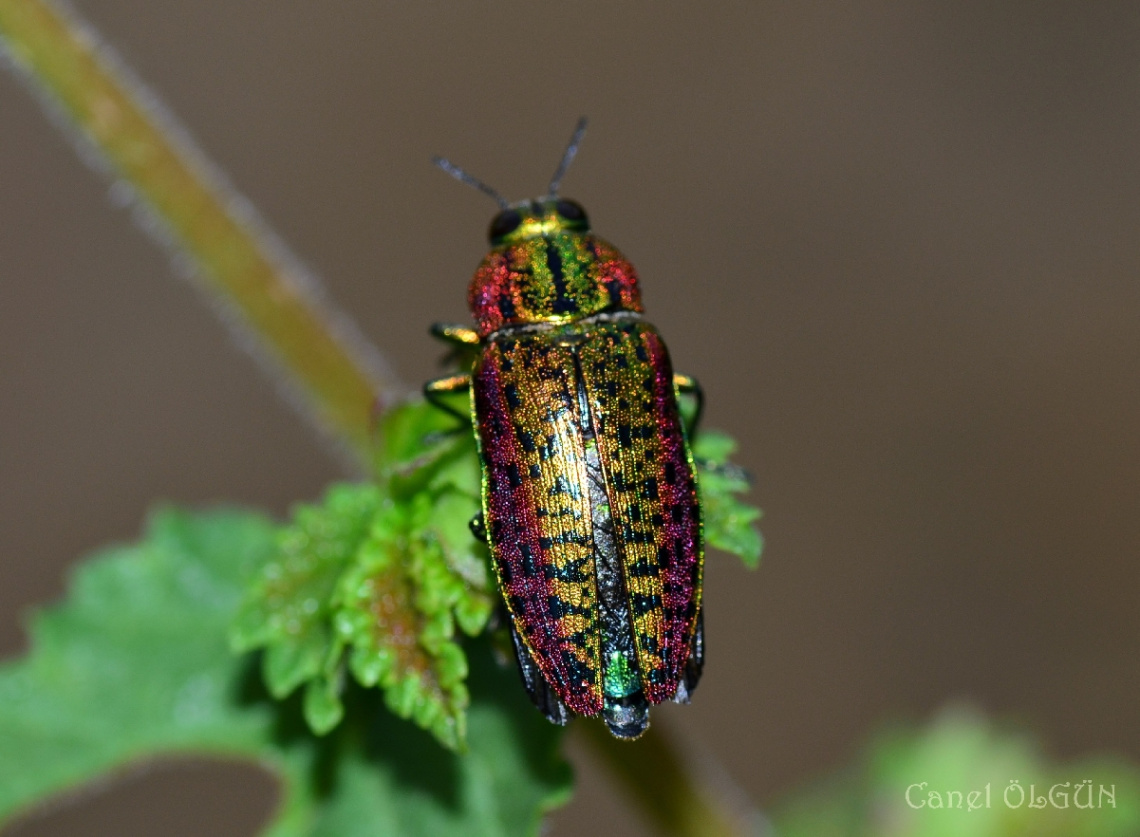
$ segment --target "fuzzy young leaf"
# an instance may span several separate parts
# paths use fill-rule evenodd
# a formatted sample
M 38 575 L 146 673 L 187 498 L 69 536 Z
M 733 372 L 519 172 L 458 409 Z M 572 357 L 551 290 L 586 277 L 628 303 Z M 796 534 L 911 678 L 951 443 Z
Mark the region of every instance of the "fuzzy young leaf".
M 385 711 L 374 691 L 347 689 L 348 720 L 326 738 L 316 738 L 305 730 L 296 701 L 276 701 L 258 690 L 247 659 L 235 656 L 227 646 L 227 634 L 244 592 L 278 554 L 278 529 L 262 515 L 231 510 L 194 514 L 169 510 L 154 514 L 141 544 L 110 549 L 77 568 L 65 602 L 35 615 L 29 656 L 0 666 L 0 824 L 66 790 L 106 777 L 133 763 L 168 755 L 217 755 L 250 760 L 272 771 L 281 782 L 280 806 L 264 837 L 357 837 L 385 833 L 424 837 L 448 832 L 490 837 L 537 833 L 541 813 L 565 801 L 569 793 L 569 769 L 557 755 L 560 732 L 527 706 L 514 671 L 496 666 L 485 641 L 472 645 L 468 751 L 462 756 L 432 745 L 428 735 Z
M 301 684 L 334 669 L 341 651 L 332 628 L 332 598 L 341 577 L 368 535 L 381 501 L 379 490 L 369 485 L 343 485 L 330 488 L 322 505 L 299 506 L 290 525 L 279 532 L 276 557 L 265 565 L 243 606 L 230 634 L 236 651 L 264 648 L 263 671 L 267 687 L 276 698 L 285 697 Z
M 389 708 L 434 733 L 446 747 L 462 748 L 466 729 L 467 661 L 457 639 L 457 627 L 471 636 L 484 630 L 494 602 L 486 549 L 473 538 L 466 523 L 478 511 L 479 473 L 472 435 L 456 431 L 454 419 L 419 401 L 391 408 L 380 427 L 381 466 L 375 484 L 333 486 L 321 504 L 299 507 L 291 524 L 281 531 L 280 551 L 251 592 L 233 630 L 234 645 L 240 650 L 264 648 L 263 671 L 270 692 L 281 698 L 305 682 L 304 707 L 311 729 L 324 734 L 342 720 L 346 670 L 361 684 L 383 688 Z
M 759 509 L 741 502 L 736 495 L 748 492 L 751 486 L 747 474 L 740 468 L 729 462 L 729 457 L 736 447 L 735 441 L 726 434 L 713 430 L 703 430 L 698 435 L 692 451 L 698 466 L 698 485 L 702 508 L 705 539 L 710 546 L 738 556 L 752 570 L 758 566 L 763 543 L 762 537 L 754 524 L 762 515 Z
M 456 640 L 452 607 L 464 595 L 463 582 L 449 572 L 438 543 L 422 534 L 432 505 L 425 494 L 417 502 L 401 505 L 391 504 L 375 519 L 372 536 L 363 546 L 341 583 L 337 604 L 336 629 L 342 642 L 351 649 L 349 665 L 358 681 L 367 686 L 378 685 L 384 689 L 388 706 L 400 717 L 410 717 L 450 748 L 461 747 L 465 734 L 466 685 L 467 661 Z

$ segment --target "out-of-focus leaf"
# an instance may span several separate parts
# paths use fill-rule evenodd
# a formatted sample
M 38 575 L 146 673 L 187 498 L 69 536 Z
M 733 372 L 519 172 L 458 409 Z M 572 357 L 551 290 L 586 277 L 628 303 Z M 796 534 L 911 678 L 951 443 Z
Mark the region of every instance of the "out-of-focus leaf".
M 774 811 L 775 833 L 783 837 L 1070 837 L 1134 837 L 1140 833 L 1140 770 L 1119 760 L 1102 759 L 1055 765 L 1046 760 L 1026 735 L 999 729 L 974 712 L 960 708 L 945 710 L 926 730 L 892 731 L 879 736 L 855 766 L 807 791 L 794 794 Z M 1101 787 L 1111 790 L 1111 799 L 1101 794 Z
M 487 837 L 536 833 L 542 812 L 564 802 L 569 793 L 570 771 L 557 754 L 560 733 L 529 706 L 512 670 L 498 668 L 482 639 L 470 647 L 472 692 L 467 753 L 458 755 L 434 745 L 427 734 L 386 711 L 379 693 L 354 687 L 345 690 L 346 722 L 322 739 L 307 731 L 297 700 L 274 701 L 260 688 L 246 659 L 228 649 L 227 636 L 244 591 L 279 553 L 278 529 L 261 515 L 231 510 L 197 514 L 168 510 L 155 515 L 141 544 L 109 549 L 77 568 L 66 601 L 35 616 L 28 657 L 0 665 L 0 823 L 62 791 L 104 777 L 130 763 L 171 755 L 221 755 L 249 759 L 274 772 L 282 785 L 279 811 L 264 833 L 270 837 L 366 837 L 380 833 L 406 835 L 466 834 Z M 329 711 L 315 694 L 315 713 Z
M 752 570 L 758 566 L 763 544 L 761 534 L 754 524 L 762 516 L 759 509 L 741 502 L 736 496 L 750 490 L 750 483 L 746 473 L 739 467 L 729 462 L 729 457 L 736 447 L 735 441 L 726 434 L 713 430 L 701 430 L 693 446 L 693 454 L 698 466 L 699 489 L 706 542 L 711 546 L 739 557 Z

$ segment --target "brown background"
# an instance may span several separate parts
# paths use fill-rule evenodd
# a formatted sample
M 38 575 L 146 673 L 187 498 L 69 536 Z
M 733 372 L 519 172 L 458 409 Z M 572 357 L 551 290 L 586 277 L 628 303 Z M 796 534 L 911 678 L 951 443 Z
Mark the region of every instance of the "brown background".
M 649 314 L 667 337 L 679 368 L 701 377 L 709 397 L 708 423 L 734 433 L 756 481 L 769 546 L 758 574 L 713 554 L 707 572 L 709 668 L 693 706 L 662 713 L 689 738 L 701 741 L 761 804 L 848 757 L 884 717 L 922 719 L 950 698 L 966 697 L 1036 730 L 1059 757 L 1112 748 L 1140 759 L 1140 619 L 1136 610 L 1140 380 L 1140 7 L 1135 3 L 576 4 L 83 0 L 77 5 L 159 94 L 412 383 L 433 375 L 439 351 L 424 332 L 432 319 L 464 320 L 465 285 L 482 254 L 492 203 L 430 167 L 429 155 L 444 152 L 515 199 L 541 192 L 578 114 L 589 114 L 593 128 L 564 188 L 641 270 Z M 93 546 L 134 536 L 150 503 L 229 500 L 282 512 L 338 475 L 337 465 L 149 240 L 10 74 L 0 80 L 0 654 L 22 650 L 21 613 L 62 593 L 68 566 Z M 271 805 L 271 783 L 251 770 L 197 764 L 151 771 L 13 830 L 18 835 L 249 835 Z M 636 827 L 590 763 L 580 758 L 581 793 L 551 827 L 561 836 Z

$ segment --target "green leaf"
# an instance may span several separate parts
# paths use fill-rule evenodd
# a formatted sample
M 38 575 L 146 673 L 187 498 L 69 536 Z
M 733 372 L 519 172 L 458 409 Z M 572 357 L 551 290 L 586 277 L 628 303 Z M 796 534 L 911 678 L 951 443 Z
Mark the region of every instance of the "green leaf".
M 473 636 L 484 629 L 495 601 L 486 548 L 474 538 L 466 524 L 479 508 L 479 469 L 472 433 L 456 426 L 455 419 L 422 402 L 412 402 L 390 409 L 379 428 L 382 457 L 376 484 L 332 486 L 321 504 L 300 506 L 279 537 L 279 550 L 250 592 L 232 631 L 237 650 L 264 649 L 263 676 L 272 695 L 283 698 L 305 683 L 304 712 L 314 732 L 326 733 L 342 720 L 346 670 L 362 685 L 383 688 L 390 710 L 433 732 L 447 748 L 463 747 L 469 698 L 464 682 L 468 666 L 457 631 Z
M 761 516 L 760 510 L 740 501 L 736 495 L 748 492 L 751 486 L 747 474 L 739 467 L 729 462 L 729 457 L 736 447 L 735 441 L 726 434 L 713 430 L 701 430 L 693 447 L 693 455 L 698 467 L 698 488 L 701 501 L 705 540 L 711 546 L 740 557 L 747 567 L 754 569 L 758 566 L 763 544 L 762 536 L 754 524 Z
M 214 513 L 206 526 L 183 514 L 167 511 L 153 517 L 145 543 L 109 550 L 75 570 L 69 604 L 39 612 L 31 622 L 32 654 L 24 661 L 0 667 L 0 812 L 7 813 L 141 755 L 163 751 L 238 752 L 255 747 L 270 714 L 264 707 L 239 708 L 236 699 L 240 669 L 226 645 L 225 632 L 247 580 L 272 550 L 274 527 L 255 514 Z
M 277 553 L 265 565 L 237 617 L 230 637 L 236 650 L 243 651 L 264 647 L 263 673 L 271 694 L 279 698 L 287 696 L 299 685 L 320 675 L 329 666 L 334 666 L 340 653 L 332 627 L 332 597 L 344 572 L 366 538 L 381 502 L 380 492 L 371 485 L 340 485 L 330 488 L 321 506 L 300 506 L 295 512 L 292 525 L 279 532 Z
M 465 683 L 468 662 L 456 641 L 452 609 L 463 595 L 463 582 L 450 573 L 438 543 L 422 534 L 431 508 L 429 497 L 421 495 L 418 502 L 406 506 L 390 505 L 375 519 L 371 537 L 363 546 L 343 578 L 337 600 L 336 629 L 344 644 L 352 649 L 349 659 L 350 669 L 360 683 L 384 688 L 390 710 L 430 730 L 448 747 L 460 748 L 465 736 L 465 709 L 469 700 Z
M 536 833 L 542 813 L 567 800 L 570 786 L 569 769 L 557 754 L 561 730 L 546 722 L 527 702 L 514 671 L 495 665 L 486 641 L 472 643 L 468 751 L 461 755 L 434 746 L 428 735 L 384 710 L 378 692 L 350 687 L 342 691 L 346 719 L 333 734 L 319 739 L 306 730 L 298 700 L 276 701 L 260 690 L 247 658 L 233 655 L 226 638 L 244 591 L 278 554 L 278 529 L 262 515 L 232 510 L 197 514 L 168 510 L 154 514 L 141 544 L 109 549 L 77 568 L 66 601 L 34 616 L 29 656 L 0 666 L 0 823 L 58 793 L 108 775 L 130 763 L 176 754 L 217 755 L 248 759 L 274 772 L 282 784 L 280 811 L 265 832 L 270 837 L 362 837 L 379 833 L 408 835 L 467 834 L 483 837 Z M 313 692 L 316 715 L 329 710 L 324 696 Z
M 1063 765 L 1049 764 L 1026 735 L 997 728 L 978 714 L 960 707 L 943 711 L 926 730 L 897 730 L 881 734 L 855 766 L 814 787 L 796 794 L 774 810 L 775 832 L 784 837 L 874 837 L 885 834 L 895 837 L 1069 837 L 1130 837 L 1140 832 L 1140 769 L 1115 760 L 1101 759 Z M 1091 782 L 1093 808 L 1073 805 L 1072 789 L 1085 781 Z M 1100 797 L 1100 786 L 1113 789 L 1113 804 Z M 1031 785 L 1034 801 L 1044 800 L 1044 805 L 1029 807 Z M 1087 790 L 1080 790 L 1079 801 L 1085 806 Z M 1050 802 L 1049 793 L 1056 784 L 1056 794 Z

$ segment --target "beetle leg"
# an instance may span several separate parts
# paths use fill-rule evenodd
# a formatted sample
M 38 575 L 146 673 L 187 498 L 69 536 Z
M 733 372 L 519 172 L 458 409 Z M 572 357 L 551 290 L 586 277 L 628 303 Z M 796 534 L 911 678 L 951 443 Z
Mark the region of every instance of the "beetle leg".
M 477 346 L 481 342 L 477 332 L 464 326 L 444 323 L 433 323 L 430 328 L 431 335 L 442 341 L 460 346 Z
M 513 618 L 509 617 L 510 629 L 521 676 L 527 692 L 535 706 L 545 715 L 550 722 L 562 726 L 566 725 L 572 714 L 547 682 L 537 664 L 517 631 Z
M 451 348 L 441 359 L 441 365 L 445 367 L 452 366 L 467 370 L 472 366 L 480 345 L 480 339 L 478 333 L 473 330 L 460 325 L 441 323 L 435 323 L 430 327 L 430 332 L 433 336 L 447 344 Z
M 696 378 L 686 375 L 674 374 L 674 386 L 678 393 L 692 394 L 696 401 L 696 410 L 686 429 L 686 433 L 691 443 L 695 437 L 704 407 L 704 395 L 703 390 Z
M 487 543 L 487 534 L 484 515 L 481 511 L 469 520 L 468 527 L 476 539 L 482 543 Z
M 472 420 L 468 413 L 459 411 L 442 397 L 448 394 L 463 391 L 470 387 L 471 382 L 469 375 L 455 375 L 428 381 L 423 386 L 423 394 L 426 400 L 434 406 L 458 418 L 465 426 Z

